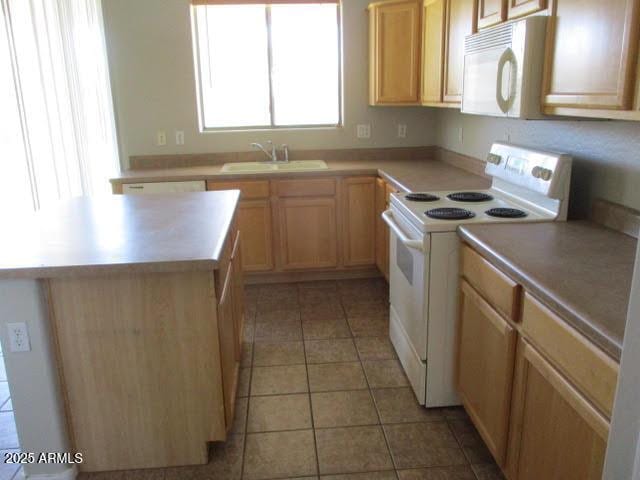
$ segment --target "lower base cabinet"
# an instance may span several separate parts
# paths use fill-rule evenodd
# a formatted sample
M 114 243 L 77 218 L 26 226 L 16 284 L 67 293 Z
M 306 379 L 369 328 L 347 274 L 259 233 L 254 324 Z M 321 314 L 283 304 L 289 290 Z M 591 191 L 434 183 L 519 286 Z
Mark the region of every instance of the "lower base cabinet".
M 504 467 L 505 463 L 511 402 L 512 378 L 514 366 L 517 332 L 463 279 L 461 286 L 461 317 L 459 333 L 460 343 L 460 354 L 458 366 L 458 390 L 464 405 L 498 464 Z
M 609 427 L 608 421 L 548 362 L 528 343 L 523 340 L 519 343 L 517 360 L 516 389 L 514 399 L 513 431 L 511 441 L 513 451 L 510 459 L 513 464 L 508 478 L 522 480 L 598 480 L 602 477 Z
M 308 198 L 288 198 L 280 199 L 278 206 L 280 246 L 280 256 L 283 270 L 297 269 L 322 268 L 336 267 L 338 262 L 337 257 L 337 232 L 336 199 L 331 197 Z
M 464 407 L 508 480 L 600 480 L 602 475 L 610 425 L 610 416 L 617 376 L 617 364 L 590 343 L 513 281 L 497 283 L 493 265 L 474 251 L 476 262 L 462 262 L 458 343 L 457 387 Z M 513 298 L 515 307 L 499 310 L 495 298 Z

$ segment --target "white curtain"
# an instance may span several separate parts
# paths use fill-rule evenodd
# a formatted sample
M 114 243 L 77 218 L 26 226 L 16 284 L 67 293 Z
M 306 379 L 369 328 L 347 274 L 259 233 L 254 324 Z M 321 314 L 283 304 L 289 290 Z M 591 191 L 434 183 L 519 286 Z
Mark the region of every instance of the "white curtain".
M 103 28 L 100 0 L 0 0 L 2 15 L 0 26 L 0 211 L 4 213 L 38 209 L 53 201 L 79 195 L 109 194 L 109 179 L 118 169 L 118 155 Z

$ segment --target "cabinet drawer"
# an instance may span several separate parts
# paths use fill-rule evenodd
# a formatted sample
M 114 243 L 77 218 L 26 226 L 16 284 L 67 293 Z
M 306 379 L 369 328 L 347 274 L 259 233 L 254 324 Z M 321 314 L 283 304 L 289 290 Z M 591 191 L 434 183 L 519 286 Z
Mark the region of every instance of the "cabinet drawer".
M 581 392 L 605 415 L 610 418 L 612 410 L 618 375 L 618 364 L 612 359 L 592 345 L 579 333 L 542 304 L 527 293 L 525 296 L 523 314 L 523 332 L 534 345 L 565 375 L 576 385 Z
M 299 197 L 322 196 L 332 196 L 336 194 L 336 180 L 332 178 L 330 179 L 308 179 L 282 180 L 273 182 L 274 194 L 279 197 Z
M 207 181 L 207 190 L 212 190 L 216 191 L 221 190 L 232 190 L 236 189 L 241 191 L 241 200 L 268 198 L 269 196 L 269 181 L 247 181 L 229 182 Z
M 520 289 L 519 285 L 492 265 L 472 249 L 464 244 L 462 250 L 462 274 L 476 290 L 498 310 L 512 320 L 518 321 L 518 297 Z

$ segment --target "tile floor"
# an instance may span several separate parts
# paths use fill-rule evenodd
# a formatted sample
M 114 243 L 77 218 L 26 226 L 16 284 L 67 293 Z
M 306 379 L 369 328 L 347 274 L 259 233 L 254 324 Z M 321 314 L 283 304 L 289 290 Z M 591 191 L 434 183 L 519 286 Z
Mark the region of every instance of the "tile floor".
M 227 443 L 212 445 L 210 463 L 204 466 L 172 468 L 161 470 L 121 472 L 81 475 L 82 479 L 125 480 L 285 479 L 382 480 L 497 480 L 503 478 L 464 411 L 458 408 L 426 410 L 417 404 L 388 339 L 387 284 L 380 280 L 352 280 L 348 281 L 251 286 L 246 289 L 247 317 L 241 375 L 235 422 Z
M 19 451 L 19 446 L 9 388 L 6 373 L 3 352 L 0 346 L 0 480 L 10 480 L 23 478 L 22 470 L 16 465 L 2 463 L 6 452 Z

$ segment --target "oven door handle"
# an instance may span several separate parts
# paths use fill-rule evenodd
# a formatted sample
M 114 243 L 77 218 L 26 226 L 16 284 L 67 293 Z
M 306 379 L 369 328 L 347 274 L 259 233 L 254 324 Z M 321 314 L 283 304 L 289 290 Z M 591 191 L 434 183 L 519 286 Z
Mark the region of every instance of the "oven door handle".
M 419 240 L 413 240 L 407 237 L 405 234 L 393 219 L 393 215 L 391 210 L 387 210 L 382 213 L 382 217 L 385 222 L 396 235 L 403 244 L 408 247 L 419 251 L 424 253 L 424 245 L 423 241 Z

